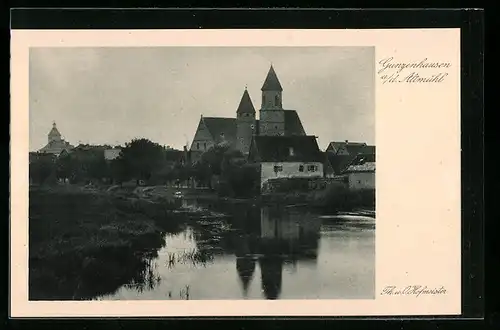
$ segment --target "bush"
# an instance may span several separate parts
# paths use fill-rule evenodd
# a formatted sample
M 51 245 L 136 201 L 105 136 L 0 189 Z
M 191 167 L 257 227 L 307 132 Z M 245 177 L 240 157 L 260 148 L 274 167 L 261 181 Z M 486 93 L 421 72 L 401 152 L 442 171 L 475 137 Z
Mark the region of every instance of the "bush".
M 53 159 L 50 155 L 46 156 L 47 155 L 41 155 L 29 164 L 29 175 L 34 183 L 41 184 L 54 183 L 56 180 L 56 166 Z
M 371 189 L 357 190 L 349 190 L 348 186 L 341 182 L 333 182 L 324 190 L 313 195 L 312 199 L 312 203 L 323 208 L 328 212 L 347 211 L 357 208 L 365 207 L 370 208 L 375 207 L 375 190 Z
M 224 179 L 221 188 L 221 192 L 225 194 L 230 194 L 235 197 L 251 197 L 257 195 L 260 190 L 260 174 L 257 167 L 247 164 L 241 165 L 232 165 L 225 170 L 223 177 Z

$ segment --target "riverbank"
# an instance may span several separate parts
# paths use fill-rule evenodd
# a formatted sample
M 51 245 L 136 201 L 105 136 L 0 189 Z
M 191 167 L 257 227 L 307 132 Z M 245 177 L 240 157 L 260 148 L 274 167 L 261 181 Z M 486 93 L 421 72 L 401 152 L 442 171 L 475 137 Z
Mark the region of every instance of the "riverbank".
M 165 231 L 173 232 L 180 230 L 181 216 L 172 212 L 176 207 L 166 199 L 157 196 L 149 199 L 139 197 L 131 191 L 122 190 L 110 192 L 99 189 L 88 189 L 76 186 L 58 186 L 54 187 L 30 187 L 29 234 L 29 300 L 41 300 L 90 299 L 96 295 L 109 293 L 131 280 L 144 281 L 148 260 L 163 243 L 162 236 Z
M 351 191 L 340 186 L 332 185 L 323 190 L 303 192 L 296 192 L 276 193 L 268 194 L 261 196 L 260 201 L 266 204 L 281 204 L 301 206 L 307 206 L 316 210 L 321 213 L 331 214 L 335 214 L 339 212 L 348 212 L 362 210 L 375 211 L 375 190 L 369 190 Z

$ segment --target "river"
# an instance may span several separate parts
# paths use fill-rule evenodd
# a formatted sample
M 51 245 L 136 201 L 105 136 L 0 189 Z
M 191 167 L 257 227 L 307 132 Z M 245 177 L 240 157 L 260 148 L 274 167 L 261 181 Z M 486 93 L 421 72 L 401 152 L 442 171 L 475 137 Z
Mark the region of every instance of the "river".
M 182 209 L 192 211 L 190 218 L 174 233 L 165 233 L 163 246 L 153 258 L 149 260 L 139 279 L 122 286 L 114 293 L 96 297 L 96 300 L 235 299 L 373 299 L 375 287 L 375 219 L 363 216 L 325 217 L 303 207 L 269 206 L 250 206 L 245 203 L 222 204 L 191 199 L 183 199 Z M 196 210 L 212 210 L 211 215 L 200 216 Z

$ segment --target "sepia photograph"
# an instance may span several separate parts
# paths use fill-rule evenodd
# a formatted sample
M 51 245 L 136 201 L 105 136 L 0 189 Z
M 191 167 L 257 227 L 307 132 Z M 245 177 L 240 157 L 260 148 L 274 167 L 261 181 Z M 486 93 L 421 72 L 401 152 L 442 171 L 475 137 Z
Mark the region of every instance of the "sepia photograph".
M 375 46 L 270 47 L 32 47 L 29 51 L 29 177 L 28 300 L 33 301 L 76 300 L 84 301 L 124 300 L 249 300 L 324 299 L 375 299 L 376 238 Z
M 462 308 L 462 246 L 460 29 L 215 29 L 97 30 L 84 27 L 80 30 L 12 30 L 11 70 L 10 277 L 11 313 L 13 317 L 348 317 L 443 315 L 460 315 Z

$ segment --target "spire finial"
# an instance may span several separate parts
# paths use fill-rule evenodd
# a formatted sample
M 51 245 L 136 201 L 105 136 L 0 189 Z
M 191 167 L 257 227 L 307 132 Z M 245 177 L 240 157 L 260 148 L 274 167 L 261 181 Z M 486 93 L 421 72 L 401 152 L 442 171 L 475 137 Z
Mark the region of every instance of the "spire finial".
M 247 90 L 247 84 L 245 84 L 245 90 Z
M 56 127 L 56 123 L 54 119 L 53 122 L 53 127 Z

